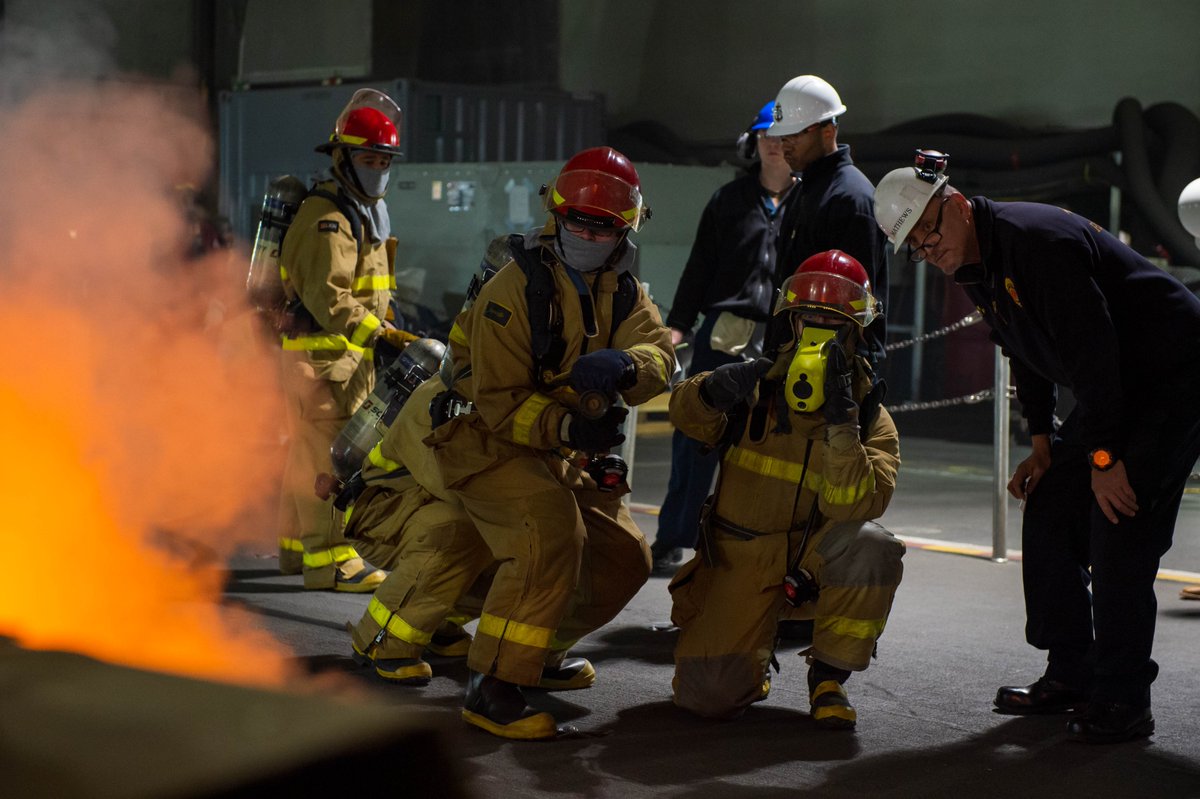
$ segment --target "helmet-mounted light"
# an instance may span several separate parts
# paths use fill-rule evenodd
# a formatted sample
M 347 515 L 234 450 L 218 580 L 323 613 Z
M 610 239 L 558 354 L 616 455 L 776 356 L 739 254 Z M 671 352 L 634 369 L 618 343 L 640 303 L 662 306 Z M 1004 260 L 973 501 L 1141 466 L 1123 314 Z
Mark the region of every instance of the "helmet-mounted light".
M 945 172 L 948 165 L 949 155 L 940 151 L 928 149 L 917 149 L 914 161 L 915 174 L 919 179 L 931 184 L 936 184 L 945 176 Z

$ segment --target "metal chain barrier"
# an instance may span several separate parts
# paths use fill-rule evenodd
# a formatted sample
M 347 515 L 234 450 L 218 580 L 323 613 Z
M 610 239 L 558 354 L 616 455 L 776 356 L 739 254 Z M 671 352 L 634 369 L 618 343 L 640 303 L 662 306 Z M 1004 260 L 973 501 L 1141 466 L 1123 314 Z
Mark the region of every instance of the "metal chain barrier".
M 982 315 L 976 311 L 969 314 L 957 322 L 947 326 L 904 341 L 896 342 L 886 345 L 884 350 L 889 352 L 901 349 L 941 337 L 977 323 L 982 320 Z
M 913 401 L 894 406 L 885 406 L 890 414 L 914 411 L 934 409 L 954 406 L 975 404 L 992 400 L 994 396 L 994 389 L 988 388 L 975 393 L 959 397 L 930 401 Z M 1015 397 L 1015 388 L 1009 387 L 1007 395 L 1010 400 Z
M 994 395 L 994 390 L 990 388 L 961 397 L 930 401 L 913 401 L 894 406 L 886 406 L 889 413 L 897 413 L 941 408 L 960 405 L 976 404 L 991 400 Z M 890 352 L 942 337 L 982 321 L 982 315 L 976 310 L 956 322 L 942 328 L 934 330 L 911 339 L 892 343 L 885 346 L 885 350 Z M 1010 398 L 1015 397 L 1015 391 L 1010 387 L 1008 394 Z

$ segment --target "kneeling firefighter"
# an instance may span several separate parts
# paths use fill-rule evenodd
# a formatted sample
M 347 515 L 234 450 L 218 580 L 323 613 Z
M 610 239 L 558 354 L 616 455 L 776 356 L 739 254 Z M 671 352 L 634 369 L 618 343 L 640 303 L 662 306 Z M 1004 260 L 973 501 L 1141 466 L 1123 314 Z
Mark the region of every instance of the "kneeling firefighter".
M 670 420 L 685 434 L 722 451 L 718 484 L 703 513 L 697 556 L 671 580 L 672 621 L 681 628 L 675 652 L 674 702 L 706 717 L 733 718 L 768 694 L 778 619 L 802 613 L 815 620 L 812 647 L 807 652 L 811 715 L 822 728 L 854 728 L 857 717 L 843 686 L 851 672 L 867 669 L 901 579 L 904 544 L 872 520 L 882 515 L 894 491 L 899 461 L 898 434 L 881 401 L 884 388 L 872 375 L 863 330 L 881 313 L 862 265 L 841 251 L 830 250 L 807 258 L 783 286 L 774 313 L 787 316 L 792 336 L 774 357 L 726 365 L 688 379 L 671 393 Z
M 413 685 L 427 684 L 433 669 L 421 658 L 425 649 L 439 656 L 464 656 L 471 639 L 461 626 L 479 615 L 495 561 L 456 497 L 445 488 L 431 450 L 422 442 L 431 430 L 429 406 L 434 396 L 446 387 L 436 375 L 419 385 L 362 463 L 361 481 L 356 495 L 340 509 L 336 521 L 361 554 L 390 573 L 374 593 L 362 618 L 352 630 L 353 658 L 362 664 L 372 666 L 378 676 L 390 682 Z
M 386 95 L 369 88 L 357 91 L 337 119 L 331 139 L 316 149 L 333 156 L 329 178 L 318 182 L 303 201 L 281 242 L 280 271 L 287 303 L 282 340 L 282 372 L 289 428 L 289 449 L 283 480 L 279 524 L 281 570 L 288 574 L 303 570 L 305 588 L 369 593 L 383 580 L 383 573 L 368 566 L 334 526 L 329 504 L 314 496 L 314 480 L 330 468 L 330 446 L 355 409 L 369 395 L 374 383 L 373 355 L 378 344 L 400 347 L 415 337 L 394 328 L 385 320 L 394 280 L 395 239 L 390 236 L 390 224 L 384 200 L 391 160 L 399 151 L 400 110 Z
M 528 708 L 519 687 L 536 686 L 566 663 L 564 656 L 575 641 L 611 620 L 647 580 L 650 567 L 649 546 L 620 498 L 629 488 L 601 485 L 573 454 L 606 452 L 625 440 L 621 430 L 627 409 L 610 402 L 599 413 L 581 410 L 581 396 L 592 391 L 636 406 L 664 391 L 675 365 L 673 349 L 656 307 L 630 272 L 636 250 L 630 236 L 647 217 L 635 166 L 618 151 L 603 147 L 581 151 L 568 161 L 544 194 L 549 218 L 545 226 L 509 240 L 506 250 L 488 249 L 501 262 L 457 318 L 450 335 L 452 389 L 440 400 L 429 439 L 443 479 L 460 501 L 499 564 L 468 657 L 469 674 L 462 718 L 494 735 L 515 739 L 549 738 L 557 734 L 554 717 Z
M 446 387 L 437 376 L 419 385 L 362 463 L 362 474 L 349 502 L 340 501 L 338 522 L 364 558 L 390 572 L 372 597 L 360 621 L 352 628 L 352 658 L 389 683 L 414 686 L 428 684 L 434 670 L 423 657 L 426 652 L 439 657 L 466 657 L 472 640 L 462 625 L 479 616 L 498 564 L 458 499 L 445 488 L 431 450 L 422 441 L 431 433 L 430 403 Z M 537 687 L 547 690 L 569 690 L 590 687 L 596 674 L 590 664 L 583 658 L 562 658 L 560 654 L 543 672 Z M 571 606 L 587 610 L 587 601 L 577 593 Z M 570 629 L 577 624 L 570 613 L 562 626 Z

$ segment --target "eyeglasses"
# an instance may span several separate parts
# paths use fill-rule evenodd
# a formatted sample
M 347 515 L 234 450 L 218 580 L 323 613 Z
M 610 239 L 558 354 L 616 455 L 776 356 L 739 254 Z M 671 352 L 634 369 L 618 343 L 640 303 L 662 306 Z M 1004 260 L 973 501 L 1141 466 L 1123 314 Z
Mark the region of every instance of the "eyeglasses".
M 941 198 L 941 201 L 932 230 L 926 236 L 919 246 L 910 249 L 908 260 L 914 264 L 925 260 L 928 254 L 929 249 L 938 244 L 942 237 L 940 226 L 946 201 L 950 199 L 948 195 Z
M 797 132 L 777 137 L 781 142 L 796 141 L 807 134 L 824 126 L 832 123 L 828 120 L 815 123 Z
M 563 218 L 560 222 L 563 229 L 574 235 L 600 241 L 605 241 L 614 239 L 621 235 L 622 231 L 614 229 L 599 229 L 591 227 L 572 221 Z

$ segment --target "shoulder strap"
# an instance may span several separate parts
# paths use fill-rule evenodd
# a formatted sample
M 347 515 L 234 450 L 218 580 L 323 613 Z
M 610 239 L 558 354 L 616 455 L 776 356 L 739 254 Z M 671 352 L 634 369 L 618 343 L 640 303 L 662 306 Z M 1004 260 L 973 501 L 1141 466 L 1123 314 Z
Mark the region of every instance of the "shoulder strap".
M 316 196 L 333 202 L 338 209 L 347 219 L 358 248 L 360 251 L 363 245 L 362 222 L 357 212 L 344 197 L 339 189 L 336 194 L 323 189 L 313 188 L 307 196 Z
M 615 333 L 620 324 L 627 319 L 637 302 L 639 289 L 638 280 L 630 271 L 619 273 L 617 289 L 613 297 L 612 310 L 612 320 L 608 340 L 608 347 L 612 348 Z
M 511 234 L 508 243 L 514 260 L 526 276 L 526 301 L 528 307 L 535 375 L 540 382 L 543 375 L 556 373 L 565 353 L 565 342 L 561 337 L 562 325 L 561 314 L 553 314 L 554 282 L 549 268 L 541 259 L 541 248 L 526 249 L 523 235 Z

